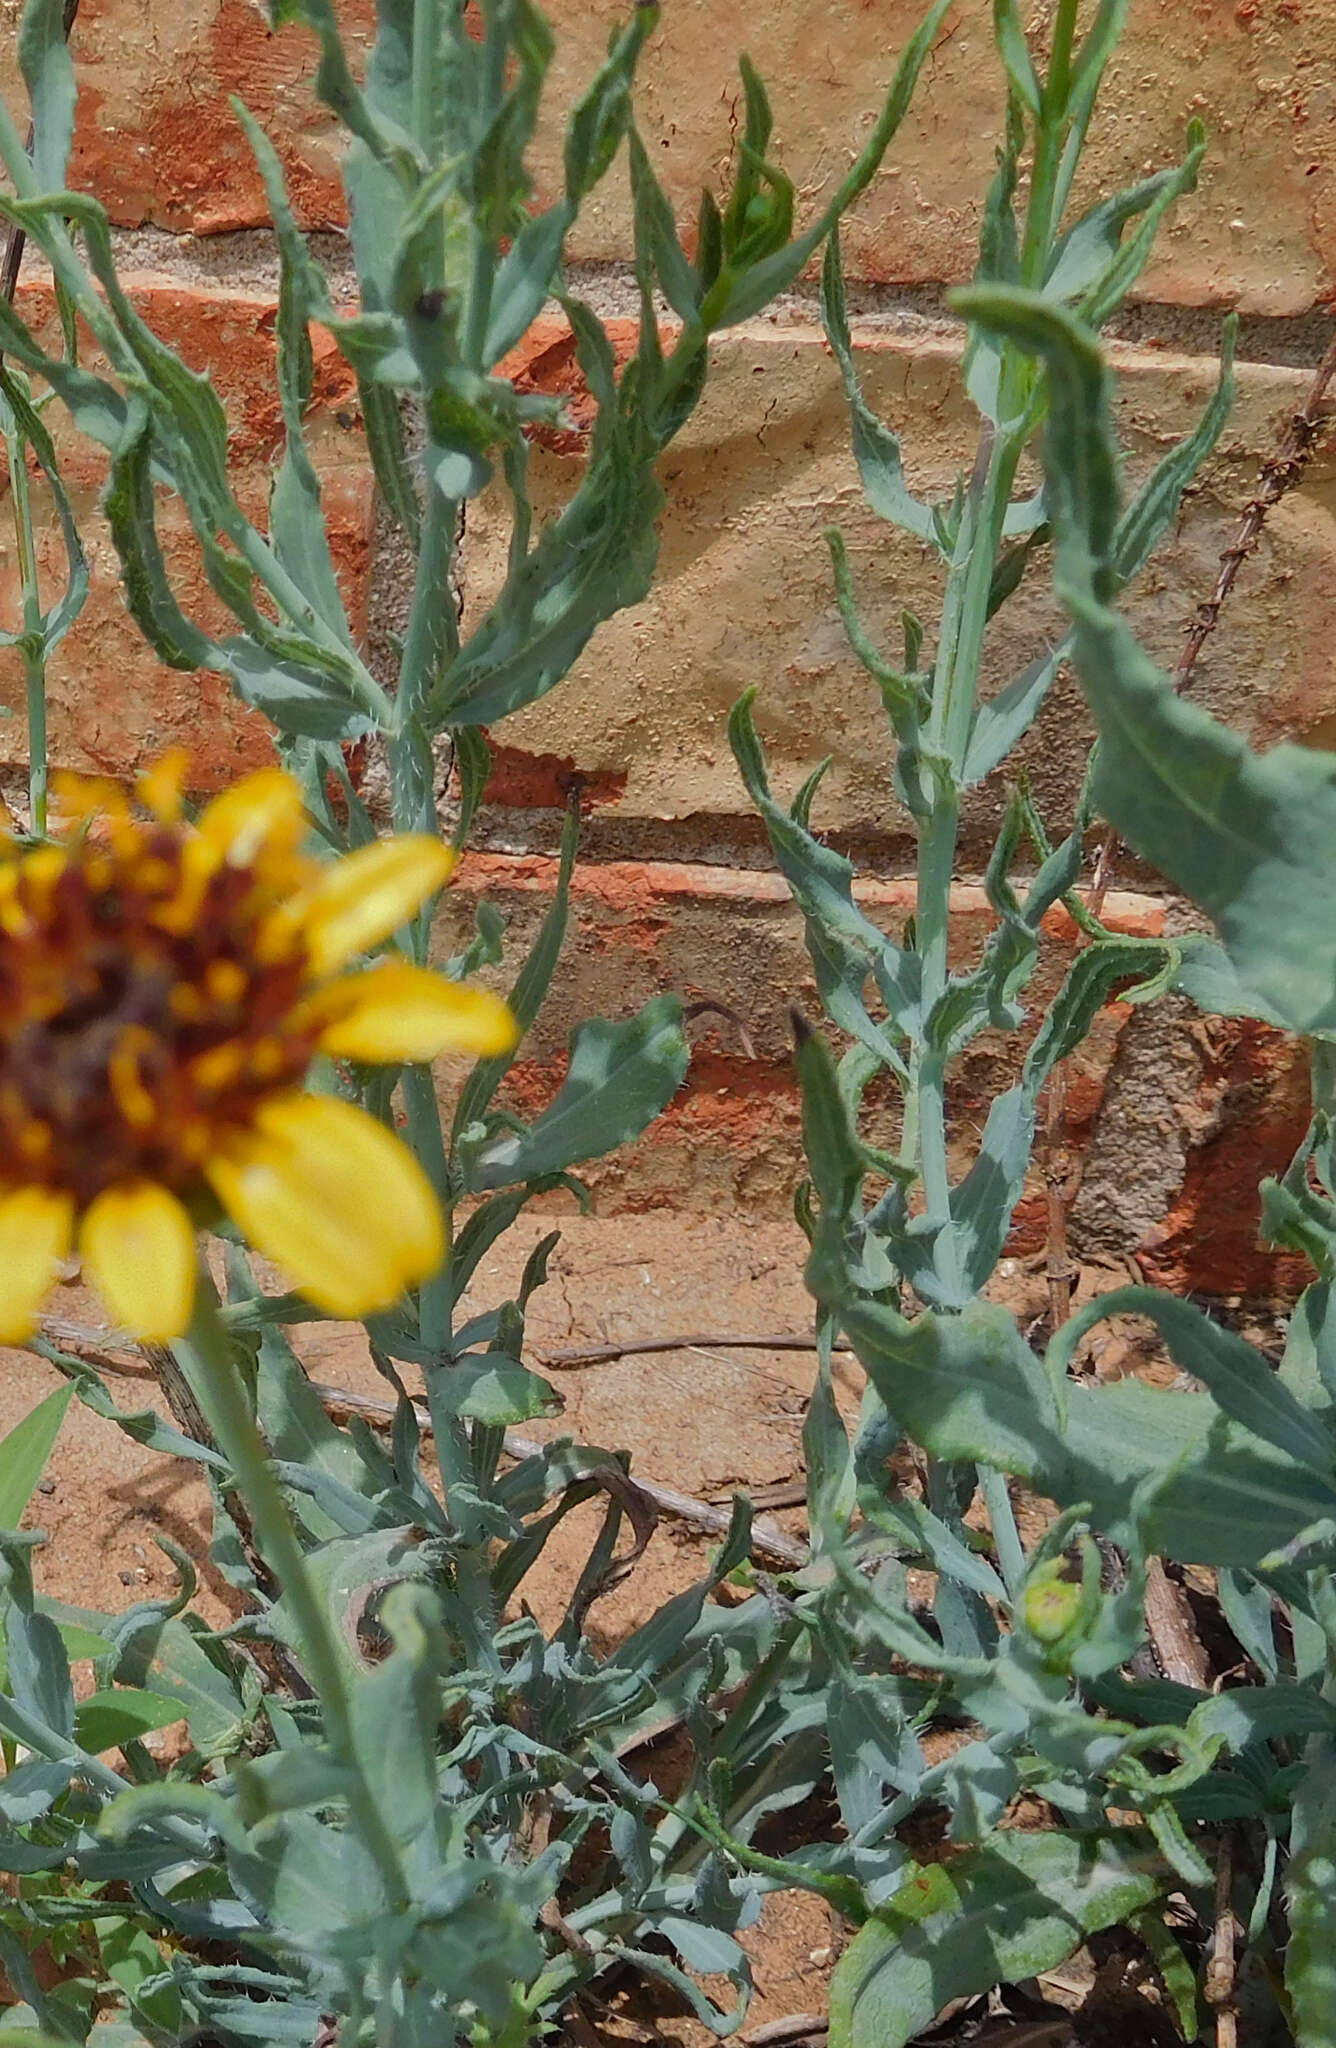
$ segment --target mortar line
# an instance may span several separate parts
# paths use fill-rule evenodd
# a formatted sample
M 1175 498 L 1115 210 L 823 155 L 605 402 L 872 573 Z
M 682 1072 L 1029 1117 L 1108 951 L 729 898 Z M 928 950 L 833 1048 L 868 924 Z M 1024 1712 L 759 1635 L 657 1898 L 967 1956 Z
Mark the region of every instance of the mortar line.
M 261 226 L 199 237 L 153 226 L 112 231 L 118 260 L 188 282 L 241 291 L 276 290 L 277 263 L 272 234 Z M 1227 308 L 1134 298 L 1107 326 L 1108 337 L 1136 347 L 1212 357 L 1218 354 L 1220 328 Z M 948 282 L 882 283 L 850 278 L 846 286 L 851 318 L 864 332 L 957 331 L 960 324 L 947 306 Z M 1282 314 L 1250 312 L 1240 316 L 1237 360 L 1277 368 L 1311 368 L 1331 342 L 1333 314 L 1316 306 L 1303 312 Z M 574 259 L 567 264 L 567 281 L 576 294 L 589 296 L 603 317 L 635 318 L 640 305 L 632 264 L 616 259 Z M 762 325 L 821 325 L 818 283 L 804 279 L 769 306 Z M 335 294 L 353 291 L 352 256 L 344 232 L 325 228 L 311 232 L 309 244 L 328 269 Z

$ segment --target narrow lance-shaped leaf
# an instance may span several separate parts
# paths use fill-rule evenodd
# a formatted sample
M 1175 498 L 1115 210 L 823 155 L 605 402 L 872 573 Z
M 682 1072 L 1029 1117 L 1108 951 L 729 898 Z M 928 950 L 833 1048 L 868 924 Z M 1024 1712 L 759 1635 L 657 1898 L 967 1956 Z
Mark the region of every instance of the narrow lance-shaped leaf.
M 710 332 L 751 317 L 796 278 L 850 204 L 869 185 L 908 109 L 921 70 L 930 53 L 952 0 L 936 0 L 907 44 L 869 140 L 816 222 L 793 242 L 738 273 L 727 261 L 702 304 L 702 322 Z
M 19 25 L 18 42 L 19 63 L 29 95 L 33 119 L 32 166 L 37 183 L 44 192 L 55 193 L 64 188 L 74 128 L 76 97 L 74 68 L 68 50 L 64 18 L 64 0 L 27 0 Z
M 944 1863 L 915 1867 L 897 1892 L 859 1929 L 837 1966 L 831 1988 L 830 2048 L 904 2048 L 952 1999 L 1027 1979 L 1057 1966 L 1093 1933 L 1117 1923 L 1175 1886 L 1177 1881 L 1146 1832 L 1132 1829 L 1101 1833 L 1003 1831 Z
M 352 637 L 333 565 L 319 483 L 304 437 L 303 416 L 311 398 L 314 365 L 308 325 L 315 311 L 308 288 L 311 260 L 289 203 L 277 152 L 247 109 L 234 99 L 233 105 L 253 150 L 263 181 L 280 257 L 277 372 L 285 432 L 284 454 L 270 494 L 270 537 L 279 559 L 333 632 L 352 649 Z
M 56 509 L 66 558 L 67 572 L 65 589 L 41 620 L 42 646 L 48 656 L 74 623 L 87 599 L 89 584 L 88 562 L 71 501 L 60 474 L 54 444 L 44 421 L 20 379 L 0 364 L 0 389 L 20 435 L 26 441 L 46 477 Z M 0 644 L 10 644 L 21 636 L 7 633 L 0 637 Z
M 686 1075 L 689 1051 L 683 1028 L 681 999 L 669 994 L 654 998 L 637 1016 L 621 1024 L 594 1019 L 580 1026 L 572 1036 L 568 1075 L 552 1104 L 526 1132 L 507 1135 L 486 1145 L 477 1157 L 469 1178 L 474 1188 L 492 1189 L 559 1171 L 611 1151 L 635 1139 L 666 1106 Z
M 1198 705 L 1179 697 L 1108 603 L 1116 575 L 1117 489 L 1106 374 L 1097 347 L 1077 321 L 1025 293 L 970 292 L 958 295 L 963 311 L 1004 329 L 1045 355 L 1050 367 L 1051 407 L 1049 480 L 1058 537 L 1060 592 L 1074 620 L 1076 666 L 1101 728 L 1093 787 L 1098 808 L 1141 853 L 1211 914 L 1240 982 L 1294 1029 L 1313 1034 L 1336 1032 L 1336 930 L 1328 913 L 1330 877 L 1336 870 L 1336 768 L 1330 757 L 1284 742 L 1262 756 Z
M 49 1459 L 74 1392 L 73 1385 L 56 1388 L 0 1441 L 0 1528 L 16 1529 Z
M 822 305 L 826 333 L 842 378 L 852 417 L 853 448 L 866 497 L 873 510 L 888 522 L 938 545 L 931 508 L 913 496 L 905 482 L 898 438 L 872 411 L 863 396 L 854 359 L 848 323 L 838 226 L 831 231 L 822 272 Z

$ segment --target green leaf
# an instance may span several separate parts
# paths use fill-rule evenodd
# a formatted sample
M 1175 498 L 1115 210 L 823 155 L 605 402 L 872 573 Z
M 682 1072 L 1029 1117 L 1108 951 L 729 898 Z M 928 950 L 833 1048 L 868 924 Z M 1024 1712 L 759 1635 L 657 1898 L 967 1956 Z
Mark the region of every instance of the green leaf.
M 395 1484 L 393 1468 L 370 1437 L 356 1440 L 332 1421 L 283 1331 L 270 1323 L 261 1330 L 257 1362 L 257 1416 L 274 1458 L 300 1467 L 365 1500 L 370 1515 L 376 1495 Z M 345 1533 L 344 1525 L 321 1509 L 318 1500 L 301 1496 L 295 1504 L 304 1522 L 318 1540 Z
M 275 656 L 245 636 L 234 636 L 219 643 L 211 666 L 224 665 L 241 697 L 265 714 L 285 734 L 324 739 L 355 737 L 371 728 L 358 697 L 330 670 Z
M 1147 1286 L 1128 1286 L 1100 1296 L 1071 1318 L 1055 1336 L 1050 1349 L 1050 1369 L 1065 1375 L 1076 1345 L 1099 1320 L 1121 1314 L 1144 1317 L 1155 1325 L 1177 1364 L 1203 1383 L 1225 1413 L 1287 1457 L 1329 1479 L 1336 1468 L 1336 1439 L 1287 1388 L 1264 1355 L 1236 1334 L 1215 1323 L 1192 1304 Z M 1332 1507 L 1336 1510 L 1336 1487 L 1332 1490 Z
M 440 1383 L 449 1412 L 491 1427 L 503 1428 L 558 1414 L 564 1405 L 561 1396 L 549 1382 L 514 1360 L 489 1353 L 480 1358 L 465 1358 L 442 1370 Z
M 816 222 L 791 243 L 742 268 L 726 259 L 700 310 L 704 326 L 711 332 L 750 318 L 793 282 L 855 198 L 871 183 L 910 105 L 919 74 L 930 53 L 952 0 L 936 0 L 905 48 L 868 141 Z
M 1188 996 L 1201 1010 L 1210 1015 L 1254 1018 L 1283 1029 L 1286 1022 L 1272 1005 L 1246 987 L 1224 947 L 1204 934 L 1188 933 L 1178 941 L 1182 961 L 1174 982 L 1175 989 Z
M 570 202 L 564 201 L 525 221 L 500 264 L 493 282 L 484 354 L 488 367 L 494 365 L 520 342 L 559 282 L 564 240 L 575 214 Z
M 573 208 L 588 194 L 607 171 L 626 132 L 631 118 L 630 86 L 638 58 L 660 15 L 657 5 L 637 6 L 629 23 L 615 38 L 609 55 L 569 117 L 564 152 L 566 195 Z
M 309 326 L 312 315 L 327 309 L 328 292 L 312 294 L 310 280 L 314 265 L 289 204 L 278 153 L 247 109 L 234 98 L 232 105 L 248 137 L 262 176 L 280 259 L 279 305 L 277 318 L 278 378 L 285 430 L 285 451 L 271 490 L 269 512 L 270 538 L 280 562 L 332 632 L 352 649 L 352 636 L 335 573 L 322 507 L 320 484 L 305 442 L 302 419 L 312 392 L 313 363 Z
M 1114 541 L 1114 560 L 1119 581 L 1124 584 L 1137 576 L 1177 516 L 1185 490 L 1216 445 L 1231 412 L 1235 393 L 1233 369 L 1238 324 L 1236 315 L 1229 315 L 1222 327 L 1220 365 L 1216 389 L 1193 430 L 1161 459 L 1120 518 Z
M 895 1029 L 913 1039 L 921 1031 L 920 966 L 917 954 L 898 946 L 864 914 L 853 899 L 853 866 L 844 856 L 820 842 L 797 817 L 777 803 L 770 792 L 764 758 L 752 718 L 753 688 L 740 697 L 729 718 L 729 741 L 749 793 L 761 815 L 777 861 L 803 917 L 805 937 L 823 1003 L 831 1020 L 874 1053 L 879 1061 L 903 1078 L 908 1074 L 903 1055 L 886 1026 L 871 1017 L 864 997 L 869 979 L 874 980 Z
M 59 193 L 64 187 L 75 121 L 76 84 L 63 21 L 63 0 L 27 0 L 19 26 L 17 55 L 33 112 L 32 164 L 34 177 L 44 193 Z
M 75 1714 L 75 1739 L 88 1753 L 97 1755 L 177 1722 L 184 1717 L 180 1700 L 133 1688 L 118 1688 L 94 1693 L 77 1704 Z
M 610 421 L 607 442 L 592 459 L 581 487 L 509 577 L 487 615 L 440 679 L 430 704 L 438 725 L 491 724 L 541 697 L 566 675 L 601 622 L 647 595 L 657 554 L 656 524 L 664 496 L 652 472 L 653 448 L 641 448 L 631 420 Z
M 286 1812 L 275 1816 L 245 1844 L 229 1847 L 228 1868 L 239 1895 L 276 1935 L 300 1947 L 327 1943 L 333 1933 L 369 1920 L 383 1905 L 384 1894 L 371 1856 L 354 1834 L 334 1828 L 303 1812 Z
M 74 1392 L 72 1384 L 58 1388 L 27 1415 L 0 1443 L 0 1528 L 17 1529 L 50 1456 Z
M 113 1631 L 119 1652 L 114 1674 L 120 1684 L 140 1688 L 174 1703 L 174 1717 L 185 1716 L 194 1745 L 207 1755 L 234 1745 L 244 1724 L 245 1712 L 239 1683 L 184 1621 L 152 1610 L 145 1616 L 132 1610 Z
M 23 382 L 0 364 L 0 388 L 20 435 L 27 442 L 48 480 L 60 527 L 67 565 L 66 589 L 41 619 L 42 646 L 47 654 L 57 646 L 84 607 L 90 585 L 88 564 L 74 509 L 59 472 L 54 443 L 40 413 L 32 403 Z M 0 644 L 12 644 L 23 636 L 6 632 L 0 639 Z
M 1129 1381 L 1108 1388 L 1069 1388 L 1064 1443 L 1067 1459 L 1035 1477 L 1040 1490 L 1060 1499 L 1089 1501 L 1094 1525 L 1125 1541 L 1143 1541 L 1151 1548 L 1183 1561 L 1252 1569 L 1333 1512 L 1333 1486 L 1227 1421 L 1207 1395 L 1168 1392 Z M 1132 1510 L 1138 1487 L 1145 1487 L 1140 1536 Z
M 460 1090 L 451 1135 L 456 1145 L 465 1129 L 483 1117 L 547 995 L 565 939 L 569 912 L 569 894 L 579 837 L 580 819 L 573 808 L 564 822 L 554 894 L 537 937 L 509 993 L 507 1001 L 518 1026 L 515 1046 L 509 1053 L 478 1061 Z
M 822 271 L 822 308 L 827 337 L 840 371 L 852 417 L 853 450 L 866 497 L 873 510 L 887 522 L 937 545 L 932 509 L 909 492 L 904 477 L 898 438 L 873 412 L 863 397 L 854 360 L 847 315 L 838 226 L 831 231 Z
M 941 1460 L 981 1460 L 1032 1479 L 1064 1470 L 1066 1459 L 1057 1435 L 1058 1409 L 1053 1387 L 1040 1361 L 1021 1338 L 1013 1316 L 993 1304 L 975 1301 L 956 1316 L 926 1312 L 910 1322 L 888 1306 L 866 1302 L 839 1308 L 840 1321 L 884 1403 L 909 1435 Z
M 1147 1832 L 1130 1829 L 1101 1833 L 1003 1831 L 944 1863 L 921 1866 L 863 1925 L 839 1961 L 831 1983 L 830 2048 L 903 2048 L 952 1999 L 985 1991 L 996 1984 L 1018 1982 L 1059 1965 L 1092 1934 L 1123 1920 L 1178 1884 Z
M 998 51 L 1013 89 L 1020 100 L 1035 116 L 1040 113 L 1042 101 L 1041 85 L 1014 0 L 993 0 L 993 17 L 994 35 Z
M 1067 639 L 1047 654 L 1040 657 L 1009 685 L 978 706 L 972 723 L 969 742 L 961 773 L 962 787 L 971 786 L 995 771 L 1013 750 L 1037 717 L 1069 648 Z
M 132 393 L 110 451 L 110 469 L 102 505 L 122 567 L 122 587 L 130 614 L 159 658 L 174 669 L 189 670 L 216 664 L 212 642 L 181 610 L 168 577 L 156 531 L 151 422 L 147 406 Z
M 1329 1736 L 1314 1739 L 1306 1751 L 1307 1769 L 1294 1798 L 1291 1849 L 1286 1876 L 1290 1934 L 1285 1957 L 1285 1982 L 1295 2024 L 1295 2038 L 1306 2048 L 1336 2048 L 1336 1742 Z
M 637 1138 L 669 1102 L 685 1077 L 689 1056 L 679 997 L 667 994 L 652 999 L 637 1016 L 624 1022 L 588 1021 L 573 1032 L 567 1076 L 554 1102 L 525 1133 L 511 1134 L 487 1144 L 477 1156 L 469 1178 L 476 1189 L 489 1190 L 559 1172 L 588 1159 L 600 1157 Z
M 1143 267 L 1163 216 L 1176 199 L 1194 188 L 1205 142 L 1192 149 L 1184 163 L 1158 173 L 1098 203 L 1072 226 L 1056 245 L 1043 288 L 1045 297 L 1056 302 L 1081 301 L 1081 315 L 1094 330 L 1110 316 Z M 1142 228 L 1133 238 L 1124 237 L 1129 222 L 1143 216 Z
M 1136 849 L 1211 914 L 1240 983 L 1294 1029 L 1314 1035 L 1336 1031 L 1336 933 L 1327 914 L 1327 893 L 1336 858 L 1336 763 L 1323 754 L 1284 742 L 1262 756 L 1198 705 L 1179 697 L 1107 602 L 1116 578 L 1117 484 L 1107 376 L 1094 340 L 1076 320 L 1027 293 L 991 291 L 957 294 L 962 311 L 1002 329 L 1045 356 L 1050 372 L 1049 482 L 1057 538 L 1060 593 L 1075 622 L 1075 663 L 1101 729 L 1093 782 L 1096 805 Z

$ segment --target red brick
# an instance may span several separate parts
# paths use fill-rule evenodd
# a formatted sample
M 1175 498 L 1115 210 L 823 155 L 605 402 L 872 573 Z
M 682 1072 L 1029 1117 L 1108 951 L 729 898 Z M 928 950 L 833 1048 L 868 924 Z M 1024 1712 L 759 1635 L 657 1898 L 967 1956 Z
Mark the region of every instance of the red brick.
M 742 1199 L 757 1214 L 786 1214 L 801 1166 L 798 1099 L 791 1066 L 789 1008 L 796 1001 L 813 1019 L 821 1015 L 798 919 L 783 879 L 776 873 L 703 864 L 625 861 L 578 862 L 572 884 L 570 933 L 550 996 L 507 1086 L 514 1108 L 529 1116 L 543 1107 L 562 1082 L 568 1032 L 588 1015 L 626 1016 L 664 988 L 713 1006 L 690 1025 L 695 1048 L 687 1081 L 670 1108 L 632 1152 L 594 1168 L 603 1201 L 632 1207 L 666 1203 L 721 1210 Z M 456 950 L 483 895 L 508 918 L 507 967 L 494 978 L 505 988 L 551 899 L 556 863 L 546 855 L 466 854 L 442 908 L 441 949 Z M 959 1170 L 964 1171 L 992 1093 L 1013 1079 L 1019 1043 L 987 1033 L 961 1064 L 951 1098 Z M 1073 1066 L 1073 1141 L 1081 1144 L 1092 1128 L 1128 1008 L 1114 1003 L 1103 1013 Z M 953 891 L 953 951 L 961 968 L 975 959 L 995 919 L 981 887 L 959 884 Z M 897 929 L 914 907 L 910 880 L 870 879 L 857 890 L 865 911 L 886 930 Z M 1036 1008 L 1051 996 L 1071 954 L 1072 923 L 1060 910 L 1047 921 L 1048 940 L 1031 995 Z M 1154 899 L 1118 891 L 1107 908 L 1116 928 L 1148 937 L 1163 929 L 1163 905 Z M 893 1137 L 894 1093 L 885 1086 L 869 1094 L 870 1129 L 884 1142 Z
M 317 56 L 315 39 L 301 27 L 270 31 L 264 8 L 250 0 L 173 0 L 170 7 L 149 12 L 127 0 L 84 0 L 71 41 L 81 89 L 70 182 L 98 196 L 118 225 L 152 225 L 203 234 L 254 226 L 268 219 L 262 182 L 229 96 L 239 95 L 269 134 L 278 150 L 297 215 L 309 227 L 340 225 L 345 215 L 339 173 L 342 131 L 311 90 Z M 340 0 L 339 12 L 358 68 L 375 19 L 371 0 Z

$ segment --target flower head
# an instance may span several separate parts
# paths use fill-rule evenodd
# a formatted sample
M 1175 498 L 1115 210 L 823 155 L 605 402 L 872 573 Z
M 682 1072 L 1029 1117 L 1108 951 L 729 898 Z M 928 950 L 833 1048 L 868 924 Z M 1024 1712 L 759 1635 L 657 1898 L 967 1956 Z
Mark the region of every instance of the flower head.
M 159 1342 L 184 1331 L 192 1309 L 198 1226 L 223 1212 L 324 1311 L 361 1316 L 432 1273 L 445 1255 L 441 1212 L 421 1167 L 391 1131 L 352 1103 L 303 1090 L 315 1054 L 361 1062 L 425 1061 L 449 1048 L 484 1056 L 510 1048 L 515 1022 L 503 1002 L 394 957 L 346 972 L 399 928 L 448 877 L 454 857 L 425 834 L 378 841 L 330 864 L 303 853 L 306 822 L 297 785 L 279 770 L 260 770 L 211 802 L 194 828 L 182 821 L 183 761 L 172 756 L 140 779 L 141 816 L 113 784 L 59 777 L 57 794 L 75 826 L 65 841 L 28 850 L 12 840 L 0 848 L 0 1342 L 29 1334 L 60 1262 L 76 1249 L 118 1324 Z

